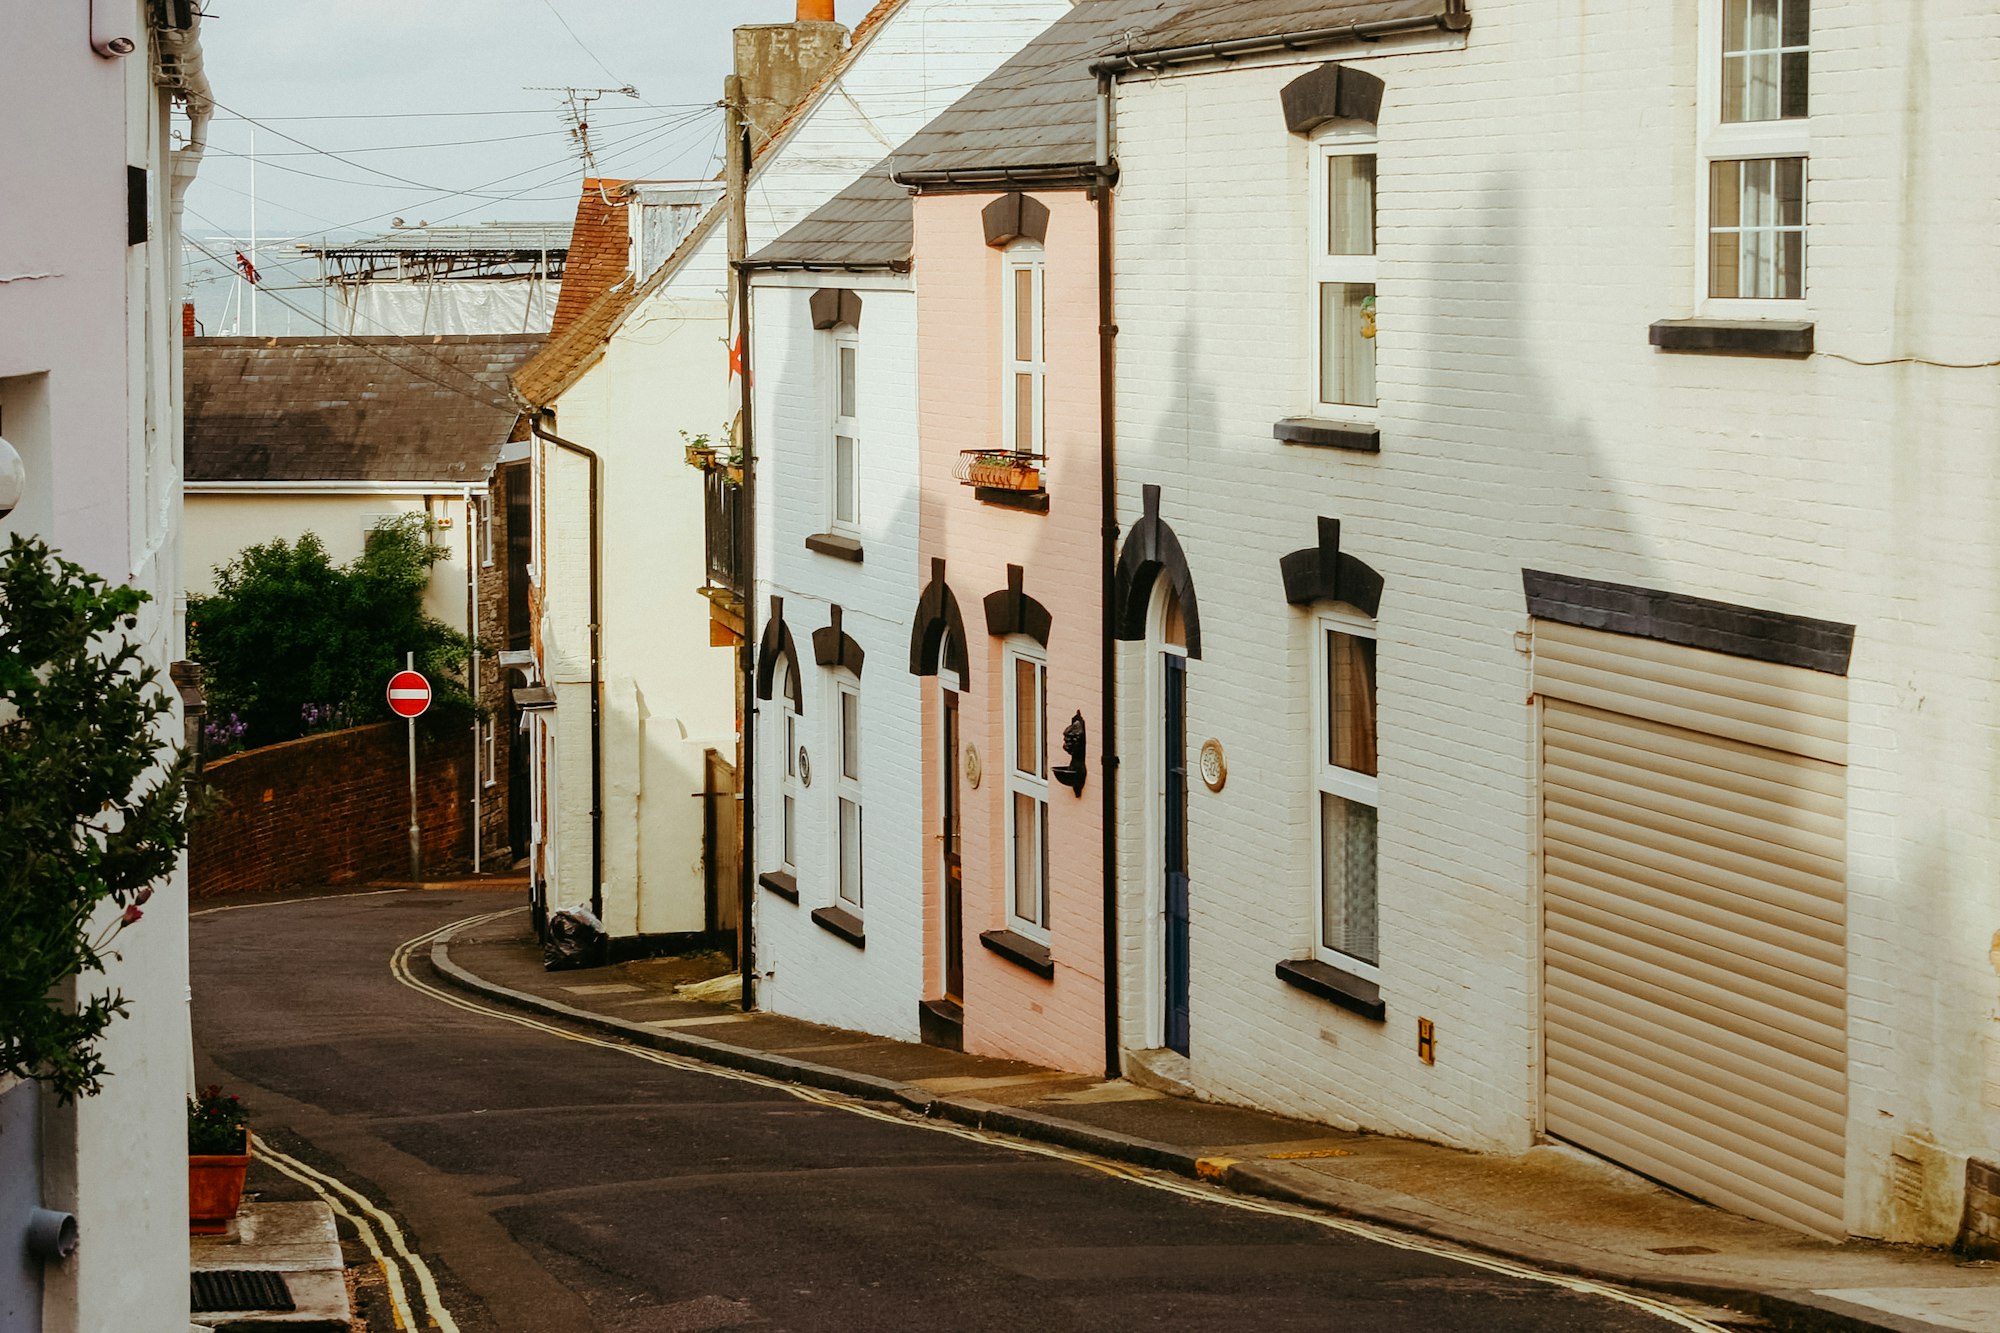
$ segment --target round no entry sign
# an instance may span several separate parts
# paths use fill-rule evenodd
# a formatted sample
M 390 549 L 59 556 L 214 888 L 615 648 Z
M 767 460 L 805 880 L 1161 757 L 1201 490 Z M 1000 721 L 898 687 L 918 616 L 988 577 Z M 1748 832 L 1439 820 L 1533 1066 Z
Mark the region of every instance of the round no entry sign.
M 388 682 L 387 699 L 392 711 L 403 718 L 415 718 L 426 712 L 432 700 L 432 692 L 429 682 L 422 674 L 411 670 L 396 672 Z

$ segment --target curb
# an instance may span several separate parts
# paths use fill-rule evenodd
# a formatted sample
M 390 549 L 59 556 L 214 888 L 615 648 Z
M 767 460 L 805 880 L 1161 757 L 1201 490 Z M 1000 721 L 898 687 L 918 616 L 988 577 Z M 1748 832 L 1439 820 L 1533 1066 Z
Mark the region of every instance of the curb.
M 1342 1201 L 1274 1177 L 1254 1165 L 1207 1158 L 1186 1149 L 1084 1125 L 1050 1115 L 961 1096 L 940 1095 L 917 1085 L 848 1071 L 681 1032 L 663 1031 L 574 1007 L 483 979 L 450 960 L 450 932 L 431 941 L 428 958 L 439 976 L 454 987 L 529 1012 L 550 1016 L 643 1047 L 778 1080 L 901 1106 L 918 1114 L 1220 1185 L 1233 1192 L 1441 1241 L 1466 1250 L 1566 1276 L 1584 1278 L 1739 1311 L 1785 1333 L 1951 1333 L 1943 1327 L 1823 1298 L 1817 1294 L 1698 1283 L 1580 1263 L 1534 1244 L 1515 1243 L 1407 1210 Z

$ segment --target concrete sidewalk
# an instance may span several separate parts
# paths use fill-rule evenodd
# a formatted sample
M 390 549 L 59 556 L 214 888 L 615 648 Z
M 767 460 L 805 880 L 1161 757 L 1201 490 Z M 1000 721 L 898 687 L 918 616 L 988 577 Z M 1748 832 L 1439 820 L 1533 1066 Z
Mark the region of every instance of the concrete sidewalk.
M 1663 1292 L 1756 1316 L 1739 1326 L 1793 1330 L 1988 1333 L 2000 1332 L 2000 1264 L 1962 1262 L 1938 1252 L 1855 1241 L 1834 1245 L 1724 1213 L 1564 1146 L 1546 1145 L 1517 1158 L 1483 1156 L 1405 1139 L 1355 1133 L 1024 1064 L 905 1043 L 684 998 L 675 989 L 694 973 L 674 959 L 548 974 L 521 912 L 434 941 L 430 960 L 440 979 L 457 988 L 660 1050 L 902 1107 L 910 1111 L 1216 1183 L 1235 1191 L 1380 1223 L 1557 1271 Z

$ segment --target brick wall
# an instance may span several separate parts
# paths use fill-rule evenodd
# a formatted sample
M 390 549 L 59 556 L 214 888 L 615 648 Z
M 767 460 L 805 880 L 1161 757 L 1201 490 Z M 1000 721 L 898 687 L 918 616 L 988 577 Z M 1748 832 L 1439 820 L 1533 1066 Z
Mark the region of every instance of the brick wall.
M 295 887 L 408 878 L 408 791 L 406 733 L 402 723 L 384 723 L 320 735 L 240 753 L 207 764 L 200 781 L 219 801 L 214 812 L 195 826 L 190 847 L 190 892 L 193 897 L 213 897 Z M 470 848 L 470 760 L 463 732 L 454 727 L 440 740 L 419 735 L 419 790 L 425 876 L 462 872 L 468 867 Z

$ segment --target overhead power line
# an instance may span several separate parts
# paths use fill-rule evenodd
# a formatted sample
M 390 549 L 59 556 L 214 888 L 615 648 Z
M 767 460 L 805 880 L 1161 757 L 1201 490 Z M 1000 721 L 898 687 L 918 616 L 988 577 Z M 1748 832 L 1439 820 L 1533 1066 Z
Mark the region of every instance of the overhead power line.
M 623 82 L 580 37 L 552 0 L 543 0 L 544 4 L 575 43 L 608 76 L 616 82 Z
M 363 342 L 355 336 L 330 328 L 323 320 L 273 291 L 265 291 L 265 295 L 322 330 L 326 334 L 364 352 L 405 373 L 412 374 L 454 394 L 498 411 L 514 411 L 519 406 L 511 400 L 497 396 L 475 377 L 434 357 L 427 358 L 444 371 L 463 376 L 477 386 L 479 392 L 472 392 L 425 372 L 417 366 L 387 355 L 382 348 Z M 233 269 L 234 265 L 194 239 L 183 237 L 186 243 L 213 262 Z M 406 349 L 420 356 L 426 355 L 414 344 Z M 200 218 L 209 225 L 216 226 L 211 220 Z M 200 214 L 188 211 L 199 219 Z

